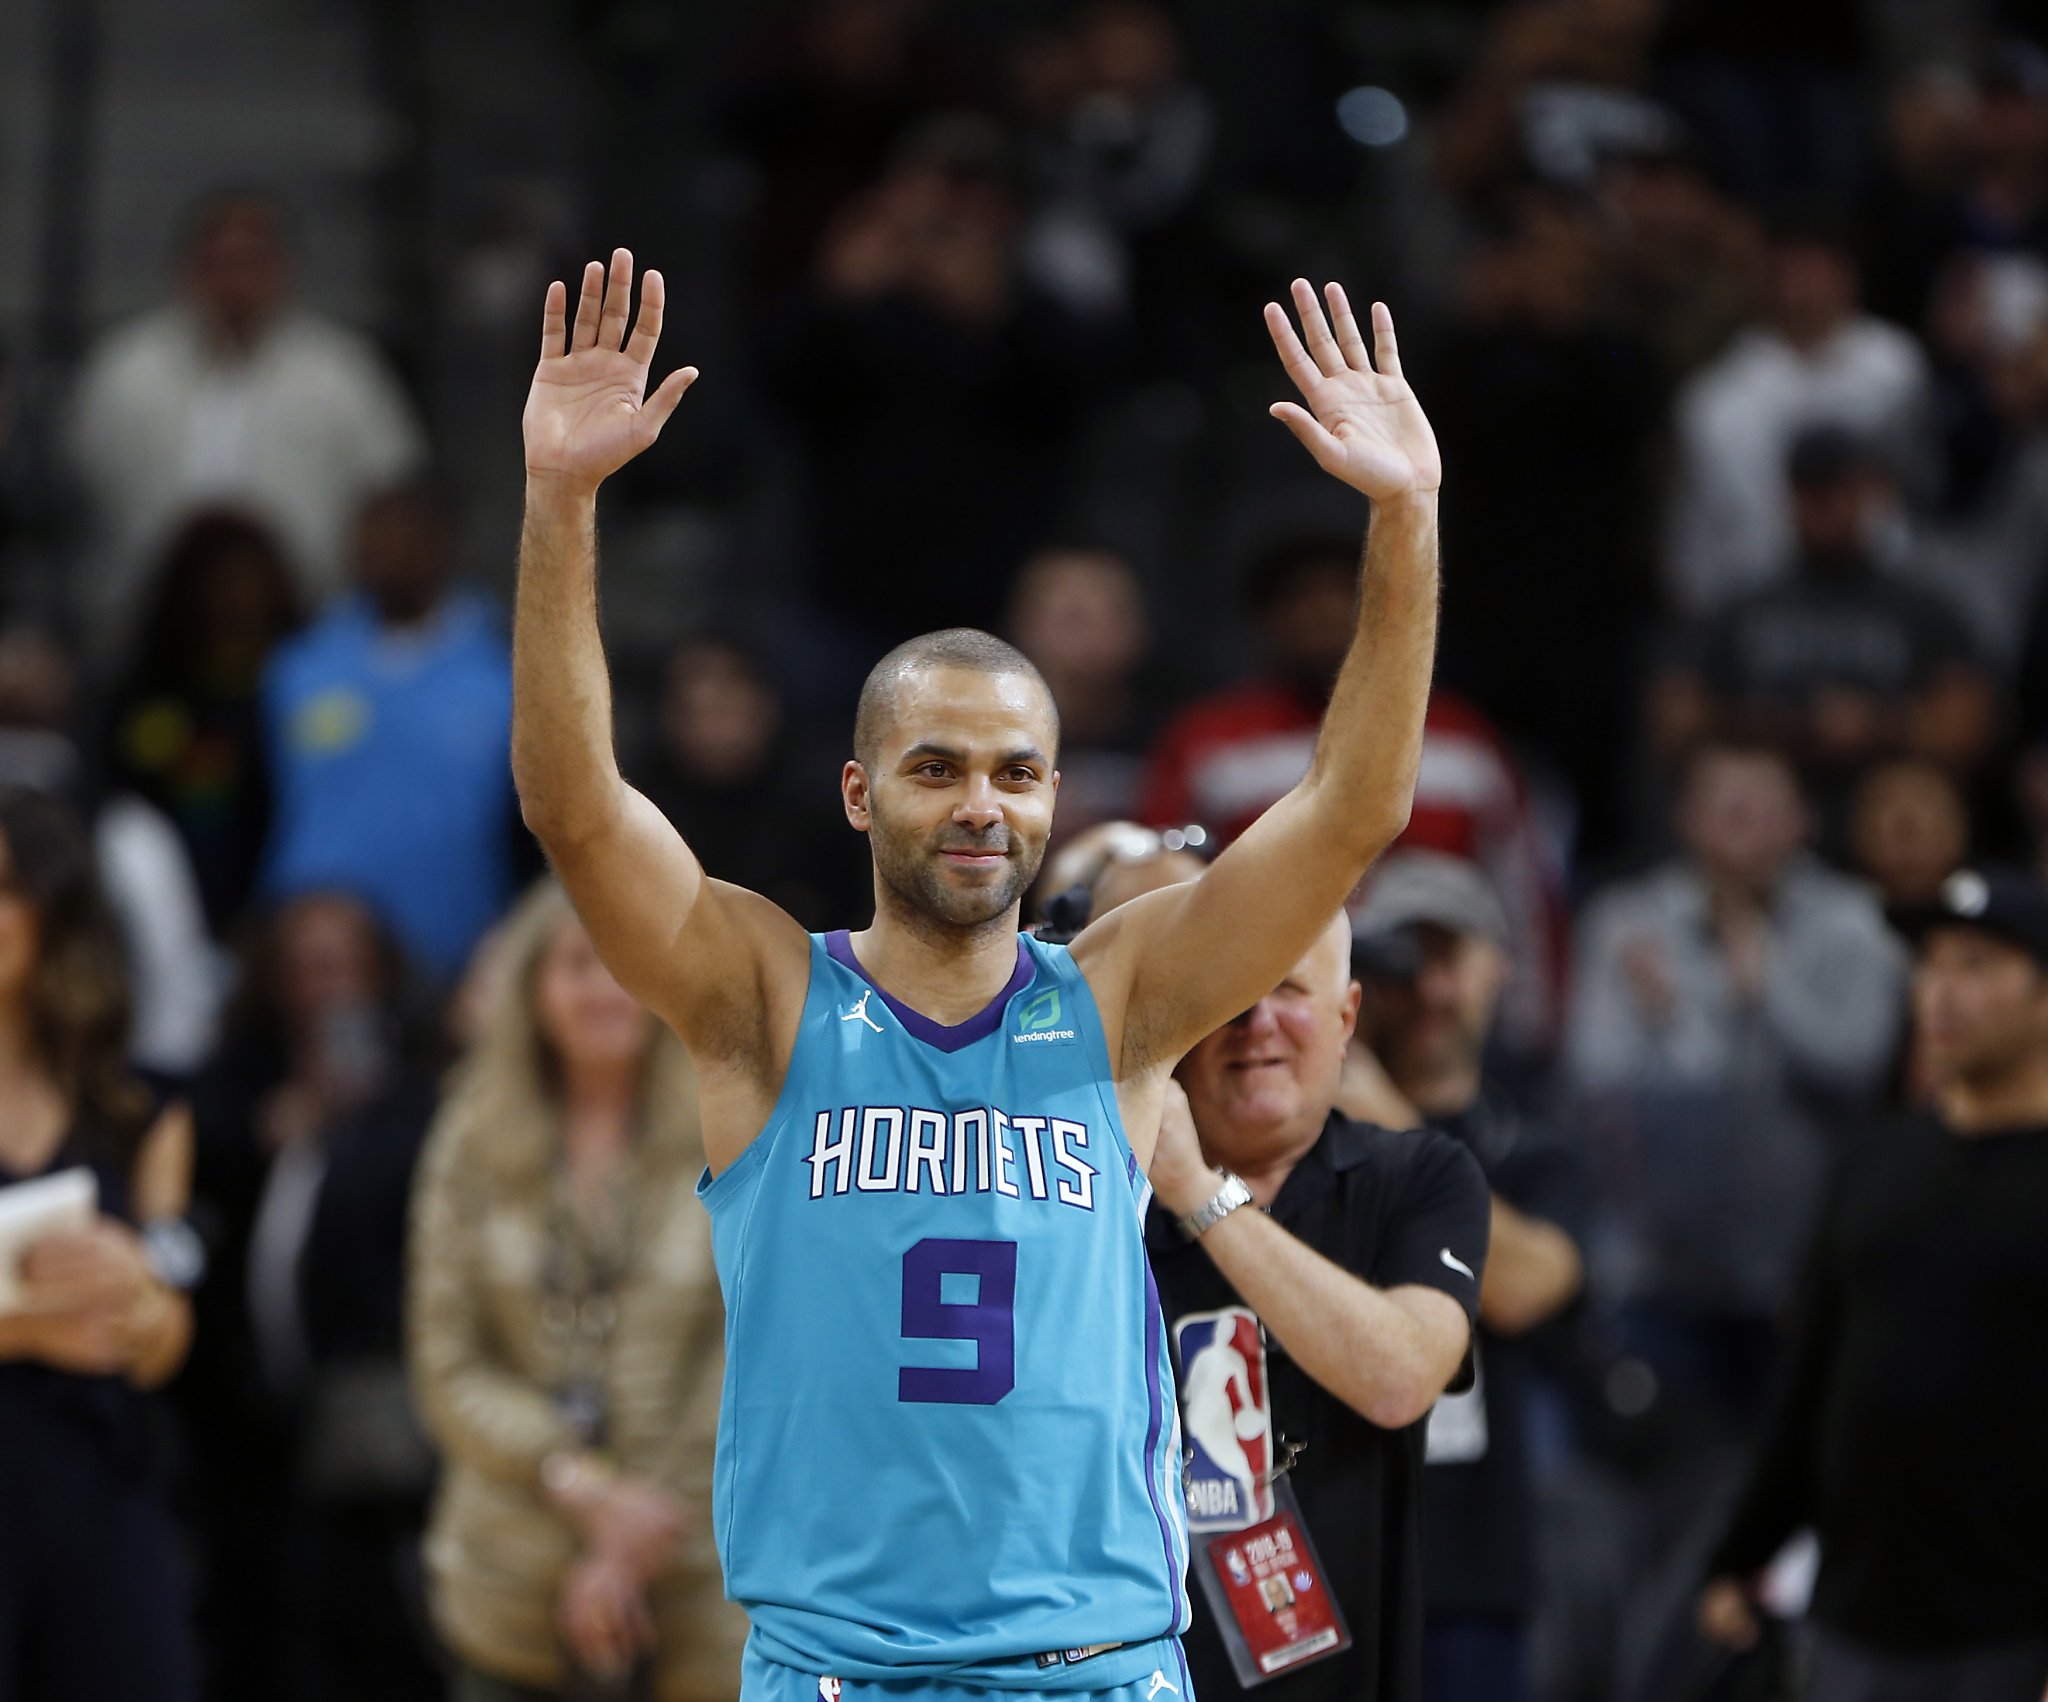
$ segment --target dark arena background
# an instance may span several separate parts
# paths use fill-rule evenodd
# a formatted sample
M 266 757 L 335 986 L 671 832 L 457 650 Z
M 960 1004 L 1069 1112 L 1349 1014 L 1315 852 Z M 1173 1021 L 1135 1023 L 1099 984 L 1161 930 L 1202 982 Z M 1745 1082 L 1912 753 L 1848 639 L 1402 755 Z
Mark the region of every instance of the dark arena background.
M 1368 503 L 1320 471 L 1267 408 L 1294 395 L 1261 318 L 1299 277 L 1388 305 L 1444 466 L 1440 643 L 1409 825 L 1429 864 L 1402 933 L 1356 900 L 1364 991 L 1345 1079 L 1371 1122 L 1434 1121 L 1430 1061 L 1468 1049 L 1506 1143 L 1555 1162 L 1517 1202 L 1564 1248 L 1569 1296 L 1513 1332 L 1511 1419 L 1447 1441 L 1442 1411 L 1414 1431 L 1423 1515 L 1404 1590 L 1447 1627 L 1499 1632 L 1524 1689 L 1489 1691 L 1438 1664 L 1357 1702 L 2041 1702 L 2048 1588 L 2012 1623 L 1972 1579 L 2048 1580 L 2048 1172 L 2036 1161 L 1989 1191 L 2030 1223 L 1981 1288 L 1906 1281 L 1855 1187 L 1891 1127 L 1952 1120 L 1956 1058 L 2018 1046 L 2042 1084 L 1999 1131 L 2048 1153 L 2048 995 L 1916 993 L 1916 940 L 1947 932 L 2048 961 L 2048 41 L 2021 0 L 9 0 L 0 6 L 0 1702 L 720 1701 L 741 1693 L 709 1510 L 723 1353 L 690 1057 L 656 1031 L 594 955 L 523 823 L 509 756 L 522 416 L 545 291 L 623 244 L 668 292 L 655 373 L 702 371 L 660 441 L 606 484 L 601 619 L 623 774 L 686 834 L 710 874 L 764 893 L 810 930 L 865 924 L 876 900 L 838 792 L 863 675 L 904 638 L 979 626 L 1017 645 L 1045 677 L 1062 722 L 1057 826 L 1024 920 L 1061 930 L 1163 856 L 1214 857 L 1306 771 L 1352 627 Z M 1814 1394 L 1825 1308 L 1955 1306 L 1953 1348 L 1889 1408 Z M 1977 1222 L 1939 1186 L 1884 1196 L 1941 1271 Z M 1474 1445 L 1512 1465 L 1447 1511 L 1427 1486 Z M 1463 926 L 1500 954 L 1496 983 L 1461 983 L 1431 955 Z M 2019 1374 L 1963 1362 L 1980 1325 Z M 1955 1590 L 1886 1571 L 1894 1542 Z

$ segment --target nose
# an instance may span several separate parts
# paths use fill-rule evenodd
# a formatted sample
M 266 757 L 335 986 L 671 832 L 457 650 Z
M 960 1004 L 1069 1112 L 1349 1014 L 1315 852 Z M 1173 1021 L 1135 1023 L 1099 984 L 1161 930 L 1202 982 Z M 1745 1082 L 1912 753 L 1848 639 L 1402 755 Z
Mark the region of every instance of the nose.
M 1231 1020 L 1232 1025 L 1248 1037 L 1259 1038 L 1269 1034 L 1275 1026 L 1271 1000 L 1263 998 Z
M 955 823 L 981 830 L 996 826 L 1003 818 L 1001 804 L 992 782 L 987 776 L 978 775 L 971 778 L 960 801 L 952 812 Z

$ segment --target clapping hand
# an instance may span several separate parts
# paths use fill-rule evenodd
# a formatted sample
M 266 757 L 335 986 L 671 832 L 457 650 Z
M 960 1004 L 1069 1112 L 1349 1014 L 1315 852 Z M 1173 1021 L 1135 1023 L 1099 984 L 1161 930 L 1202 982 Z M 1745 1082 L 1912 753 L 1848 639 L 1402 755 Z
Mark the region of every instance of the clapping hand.
M 1373 353 L 1370 357 L 1342 287 L 1334 282 L 1325 287 L 1329 318 L 1306 279 L 1295 280 L 1291 294 L 1302 332 L 1298 338 L 1283 306 L 1267 303 L 1264 318 L 1282 362 L 1307 406 L 1278 402 L 1268 410 L 1301 440 L 1321 468 L 1378 503 L 1434 493 L 1441 483 L 1441 462 L 1432 429 L 1402 373 L 1391 313 L 1383 302 L 1372 305 Z
M 567 319 L 567 288 L 559 281 L 549 285 L 544 304 L 543 344 L 523 418 L 528 477 L 593 492 L 604 479 L 651 446 L 698 372 L 688 365 L 670 374 L 651 395 L 646 394 L 650 368 L 662 325 L 665 289 L 660 272 L 650 270 L 643 275 L 639 315 L 628 336 L 633 258 L 624 248 L 613 251 L 609 270 L 594 260 L 585 269 L 573 327 Z

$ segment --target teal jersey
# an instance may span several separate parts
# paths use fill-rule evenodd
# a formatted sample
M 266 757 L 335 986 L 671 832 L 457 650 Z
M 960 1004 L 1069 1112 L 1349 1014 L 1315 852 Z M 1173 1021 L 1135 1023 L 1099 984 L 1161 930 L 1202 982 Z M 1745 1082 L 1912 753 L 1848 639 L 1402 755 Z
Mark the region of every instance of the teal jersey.
M 1141 1237 L 1147 1187 L 1120 1124 L 1107 1049 L 1093 995 L 1065 949 L 1022 938 L 1012 981 L 977 1018 L 947 1028 L 894 1001 L 865 977 L 843 932 L 812 938 L 810 983 L 785 1086 L 764 1130 L 726 1172 L 702 1182 L 727 1309 L 727 1362 L 714 1489 L 714 1519 L 729 1595 L 749 1611 L 755 1656 L 807 1673 L 877 1679 L 941 1678 L 996 1688 L 1104 1688 L 1142 1677 L 1162 1664 L 1157 1642 L 1186 1628 L 1186 1543 L 1177 1412 L 1161 1318 Z

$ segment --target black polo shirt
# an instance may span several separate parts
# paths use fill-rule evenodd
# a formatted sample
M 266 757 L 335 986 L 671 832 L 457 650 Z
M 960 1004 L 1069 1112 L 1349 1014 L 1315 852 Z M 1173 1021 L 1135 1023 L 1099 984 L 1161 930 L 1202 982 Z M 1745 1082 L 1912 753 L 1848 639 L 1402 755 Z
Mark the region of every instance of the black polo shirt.
M 1420 1537 L 1424 1423 L 1389 1432 L 1370 1423 L 1309 1378 L 1276 1340 L 1268 1340 L 1270 1385 L 1275 1437 L 1306 1444 L 1289 1477 L 1354 1641 L 1350 1650 L 1258 1687 L 1262 1702 L 1410 1702 L 1418 1697 L 1423 1598 Z M 1375 1288 L 1425 1285 L 1451 1295 L 1475 1318 L 1489 1227 L 1489 1196 L 1480 1166 L 1462 1144 L 1430 1129 L 1396 1132 L 1350 1123 L 1332 1113 L 1319 1140 L 1288 1177 L 1271 1209 L 1277 1224 Z M 1187 1242 L 1171 1216 L 1155 1204 L 1147 1226 L 1147 1239 L 1166 1322 L 1244 1302 L 1199 1245 Z M 1198 1586 L 1191 1585 L 1195 1617 L 1185 1647 L 1197 1696 L 1227 1695 L 1240 1688 Z

